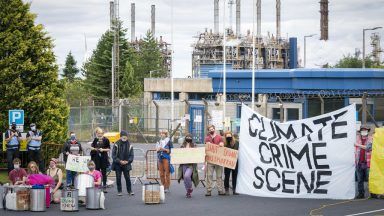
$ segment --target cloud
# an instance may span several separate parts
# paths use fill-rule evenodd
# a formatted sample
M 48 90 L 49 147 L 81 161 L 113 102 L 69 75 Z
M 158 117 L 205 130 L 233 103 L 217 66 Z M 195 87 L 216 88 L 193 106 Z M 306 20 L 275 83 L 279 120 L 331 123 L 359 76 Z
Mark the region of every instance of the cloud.
M 358 0 L 332 0 L 329 4 L 329 41 L 319 41 L 320 29 L 320 1 L 294 0 L 281 1 L 281 33 L 283 37 L 297 37 L 300 50 L 300 59 L 303 54 L 303 36 L 316 32 L 316 36 L 307 40 L 307 67 L 315 67 L 327 63 L 333 64 L 344 55 L 353 54 L 356 48 L 362 48 L 362 29 L 377 26 L 384 26 L 382 19 L 382 11 L 384 11 L 384 0 L 368 0 L 364 1 Z M 54 40 L 55 46 L 54 50 L 59 64 L 64 64 L 66 56 L 71 49 L 80 67 L 85 55 L 84 33 L 87 37 L 88 53 L 95 48 L 99 38 L 109 27 L 109 1 L 91 0 L 83 0 L 79 1 L 73 0 L 58 1 L 46 0 L 33 0 L 31 6 L 32 12 L 38 14 L 36 22 L 44 25 L 49 34 Z M 213 29 L 213 0 L 173 0 L 174 22 L 173 34 L 174 42 L 174 73 L 176 77 L 185 77 L 191 74 L 191 44 L 195 42 L 194 36 L 208 28 Z M 171 42 L 171 6 L 172 0 L 143 0 L 137 1 L 120 0 L 120 16 L 124 23 L 124 27 L 128 29 L 127 36 L 130 37 L 130 6 L 133 1 L 136 7 L 136 34 L 138 38 L 143 37 L 151 25 L 150 20 L 151 5 L 156 4 L 156 36 L 162 35 L 167 42 Z M 275 1 L 263 0 L 262 5 L 262 32 L 264 36 L 269 32 L 274 35 L 276 31 L 275 19 L 276 15 Z M 247 29 L 252 29 L 253 9 L 253 0 L 241 0 L 241 33 L 246 34 Z M 223 1 L 220 1 L 220 29 L 223 29 Z M 367 53 L 371 50 L 369 46 L 369 36 L 371 32 L 367 33 L 366 41 Z M 235 15 L 233 15 L 233 25 L 235 25 Z M 229 24 L 228 16 L 225 23 Z M 228 15 L 228 6 L 225 11 Z M 380 29 L 381 36 L 384 31 Z

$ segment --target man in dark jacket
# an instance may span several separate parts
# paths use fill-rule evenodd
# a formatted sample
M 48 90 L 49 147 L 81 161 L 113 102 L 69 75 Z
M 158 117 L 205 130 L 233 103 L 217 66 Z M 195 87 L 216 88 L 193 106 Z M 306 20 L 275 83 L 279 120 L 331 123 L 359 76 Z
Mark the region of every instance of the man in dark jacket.
M 131 188 L 130 174 L 129 173 L 132 168 L 131 165 L 133 161 L 134 157 L 134 153 L 132 145 L 129 143 L 128 138 L 128 133 L 125 131 L 121 131 L 120 134 L 120 140 L 118 140 L 115 144 L 112 153 L 113 163 L 112 167 L 114 171 L 115 169 L 116 175 L 116 179 L 118 194 L 118 196 L 122 196 L 122 192 L 121 177 L 122 173 L 123 173 L 126 183 L 127 191 L 129 195 L 134 195 L 134 193 Z

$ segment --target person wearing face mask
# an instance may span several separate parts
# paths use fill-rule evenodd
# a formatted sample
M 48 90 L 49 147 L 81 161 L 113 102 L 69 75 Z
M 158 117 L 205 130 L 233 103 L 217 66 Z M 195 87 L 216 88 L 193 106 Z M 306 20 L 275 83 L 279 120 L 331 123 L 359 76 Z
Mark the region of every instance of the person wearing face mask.
M 213 172 L 216 172 L 216 179 L 218 191 L 219 196 L 220 195 L 225 195 L 222 177 L 223 167 L 215 164 L 207 163 L 206 167 L 207 169 L 207 190 L 205 196 L 211 196 L 212 187 L 213 181 Z M 205 138 L 205 144 L 211 144 L 218 145 L 221 147 L 225 146 L 224 145 L 223 138 L 218 134 L 216 134 L 215 127 L 216 126 L 212 125 L 208 127 L 208 131 L 209 133 Z
M 170 163 L 170 156 L 172 145 L 172 144 L 169 137 L 168 136 L 168 132 L 167 130 L 164 130 L 160 131 L 160 140 L 156 143 L 156 147 L 158 162 L 158 168 L 160 176 L 161 183 L 164 187 L 164 192 L 167 193 L 169 192 L 170 183 L 171 181 L 170 174 L 174 172 L 173 167 Z
M 192 184 L 193 181 L 194 186 L 197 187 L 199 183 L 199 179 L 197 167 L 197 164 L 180 164 L 179 168 L 178 169 L 178 180 L 179 184 L 182 178 L 184 181 L 184 185 L 187 193 L 186 194 L 186 198 L 191 198 L 191 195 L 193 191 Z M 183 143 L 181 147 L 182 148 L 194 148 L 196 147 L 194 143 L 193 144 L 192 136 L 191 134 L 187 134 Z
M 76 136 L 74 132 L 71 132 L 70 134 L 70 138 L 64 145 L 63 152 L 62 150 L 64 157 L 64 161 L 66 164 L 68 156 L 70 154 L 79 156 L 82 155 L 82 147 L 80 143 L 80 142 L 77 141 Z M 66 173 L 66 183 L 67 187 L 72 186 L 74 186 L 74 183 L 75 177 L 77 173 L 74 171 L 67 170 Z
M 102 181 L 102 173 L 100 171 L 96 170 L 96 166 L 94 161 L 90 160 L 92 161 L 89 161 L 87 165 L 89 170 L 90 171 L 85 172 L 85 173 L 93 176 L 94 180 L 94 187 L 96 188 L 100 188 Z
M 27 176 L 27 172 L 23 169 L 20 167 L 21 163 L 21 161 L 19 158 L 15 158 L 13 161 L 13 165 L 14 169 L 10 172 L 9 173 L 9 178 L 11 185 L 20 185 L 24 183 L 24 180 Z
M 94 162 L 96 166 L 96 170 L 101 171 L 102 176 L 103 188 L 103 193 L 107 193 L 106 189 L 106 185 L 107 179 L 106 171 L 110 164 L 109 162 L 109 158 L 108 153 L 110 150 L 110 140 L 103 136 L 104 134 L 102 129 L 98 127 L 95 131 L 96 132 L 96 136 L 91 146 L 91 160 L 94 161 Z
M 231 173 L 232 173 L 232 187 L 233 195 L 238 195 L 238 193 L 236 191 L 236 184 L 238 169 L 238 160 L 235 169 L 226 168 L 225 166 L 224 171 L 224 183 L 225 191 L 226 195 L 229 195 L 229 181 Z M 231 149 L 238 150 L 239 148 L 239 144 L 235 139 L 232 133 L 233 132 L 228 131 L 224 134 L 225 140 L 225 144 L 224 146 Z
M 370 166 L 371 153 L 372 149 L 372 136 L 369 136 L 369 134 L 370 128 L 365 126 L 361 126 L 357 137 L 355 146 L 356 150 L 355 151 L 356 173 L 358 185 L 358 194 L 356 198 L 359 199 L 363 199 L 365 196 L 364 182 L 368 179 Z
M 130 175 L 129 173 L 132 168 L 132 166 L 131 165 L 134 159 L 134 155 L 133 146 L 129 143 L 128 138 L 128 133 L 125 131 L 121 131 L 120 134 L 120 138 L 115 144 L 113 147 L 112 154 L 113 162 L 112 166 L 112 170 L 115 170 L 116 176 L 116 182 L 117 186 L 118 196 L 122 196 L 121 174 L 122 175 L 123 174 L 125 179 L 127 191 L 130 196 L 134 195 L 134 191 L 133 193 L 131 186 Z
M 7 150 L 6 149 L 7 157 L 7 162 L 8 174 L 14 168 L 12 163 L 14 159 L 19 157 L 19 152 L 21 137 L 21 133 L 17 130 L 15 122 L 12 122 L 11 127 L 5 134 L 5 138 Z
M 56 166 L 58 161 L 57 159 L 53 158 L 50 161 L 49 165 L 49 169 L 46 171 L 47 175 L 53 178 L 55 182 L 55 185 L 52 185 L 51 190 L 51 197 L 53 202 L 56 203 L 60 203 L 61 194 L 61 190 L 63 189 L 62 185 L 62 181 L 63 175 L 62 170 Z
M 29 162 L 33 161 L 37 163 L 41 171 L 43 168 L 41 157 L 41 153 L 42 135 L 41 131 L 37 130 L 35 122 L 30 125 L 30 129 L 31 129 L 27 134 L 27 146 L 28 156 Z

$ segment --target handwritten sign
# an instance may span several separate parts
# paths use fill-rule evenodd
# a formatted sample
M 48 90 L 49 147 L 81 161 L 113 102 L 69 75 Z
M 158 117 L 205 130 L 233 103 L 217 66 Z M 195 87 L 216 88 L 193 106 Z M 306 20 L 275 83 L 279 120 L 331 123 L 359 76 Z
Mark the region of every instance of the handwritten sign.
M 91 157 L 89 156 L 77 156 L 69 154 L 68 157 L 66 165 L 66 170 L 69 170 L 77 172 L 84 172 L 89 171 L 87 164 L 91 159 Z
M 171 164 L 180 164 L 199 163 L 204 163 L 205 161 L 205 149 L 204 147 L 200 147 L 198 148 L 178 148 L 172 149 L 171 156 Z
M 220 147 L 219 145 L 211 144 L 206 144 L 205 148 L 206 156 L 206 161 L 209 163 L 218 165 L 232 169 L 235 169 L 238 157 L 238 152 L 239 151 L 224 147 Z
M 60 203 L 60 207 L 61 211 L 71 211 L 75 208 L 76 204 L 76 199 L 71 197 L 61 197 Z

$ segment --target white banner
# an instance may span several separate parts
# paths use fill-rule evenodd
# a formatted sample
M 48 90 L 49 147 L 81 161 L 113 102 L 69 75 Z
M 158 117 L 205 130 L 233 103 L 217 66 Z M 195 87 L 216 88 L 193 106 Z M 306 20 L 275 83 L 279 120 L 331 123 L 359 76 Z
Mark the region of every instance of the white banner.
M 69 170 L 79 172 L 84 172 L 89 171 L 87 164 L 91 159 L 91 157 L 89 156 L 78 156 L 70 154 L 69 153 L 67 160 L 66 166 L 66 170 Z
M 300 198 L 354 199 L 355 195 L 355 176 L 354 147 L 356 136 L 355 104 L 349 106 L 333 112 L 316 117 L 283 123 L 276 122 L 254 112 L 248 107 L 242 104 L 239 155 L 239 167 L 236 191 L 240 193 L 256 196 L 271 197 Z

